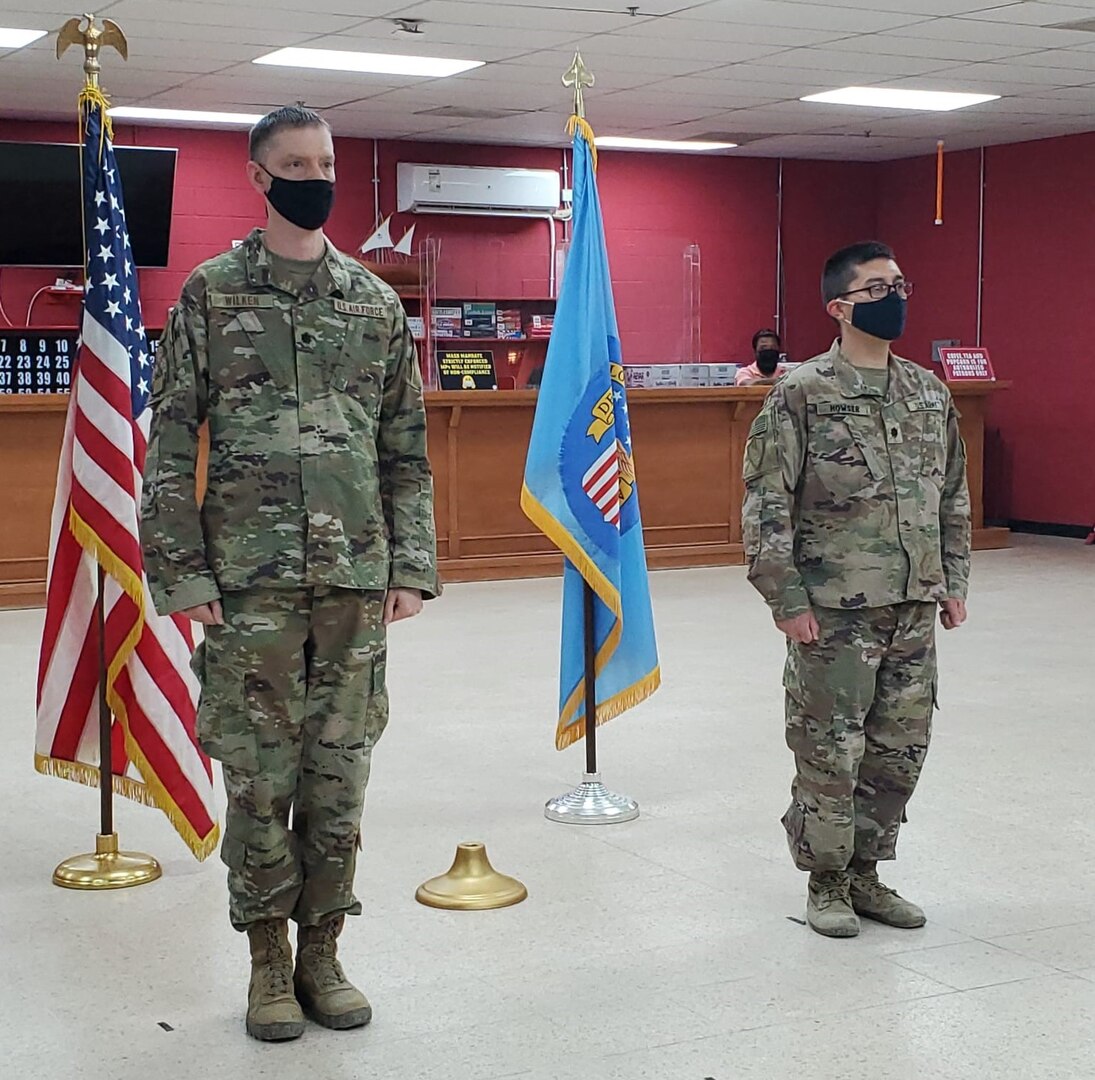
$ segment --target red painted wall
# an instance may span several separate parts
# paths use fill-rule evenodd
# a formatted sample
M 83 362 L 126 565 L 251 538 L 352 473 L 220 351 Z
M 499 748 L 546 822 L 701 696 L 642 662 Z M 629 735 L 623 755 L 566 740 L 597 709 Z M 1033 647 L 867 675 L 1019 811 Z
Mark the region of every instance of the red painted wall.
M 632 364 L 681 361 L 685 313 L 683 256 L 688 244 L 701 244 L 703 360 L 732 361 L 745 358 L 753 330 L 771 323 L 775 306 L 776 162 L 753 159 L 707 159 L 604 153 L 599 174 L 625 359 Z M 243 172 L 247 141 L 243 133 L 117 125 L 118 144 L 177 146 L 179 154 L 169 269 L 141 271 L 141 295 L 147 323 L 159 326 L 190 268 L 242 236 L 262 218 L 262 202 L 247 186 Z M 437 285 L 438 296 L 495 298 L 546 297 L 549 291 L 549 236 L 546 222 L 397 214 L 391 226 L 395 237 L 417 222 L 416 240 L 440 239 Z M 378 143 L 380 212 L 389 214 L 396 208 L 396 162 L 408 161 L 562 169 L 561 150 L 383 142 Z M 340 138 L 337 142 L 339 190 L 328 233 L 339 247 L 354 251 L 374 225 L 373 141 Z M 8 269 L 0 280 L 0 297 L 13 321 L 21 324 L 32 292 L 53 280 L 55 272 Z M 10 122 L 0 122 L 0 139 L 75 140 L 75 125 Z M 76 304 L 46 296 L 35 309 L 35 323 L 74 321 Z
M 1092 441 L 1095 427 L 1095 327 L 1090 282 L 1095 279 L 1095 212 L 1090 179 L 1095 169 L 1095 134 L 987 148 L 985 158 L 985 227 L 982 343 L 990 349 L 997 377 L 1014 385 L 994 398 L 986 440 L 986 514 L 996 518 L 1089 526 L 1095 521 L 1095 473 Z M 893 162 L 878 166 L 879 233 L 895 247 L 904 270 L 918 285 L 902 350 L 911 357 L 928 364 L 932 339 L 955 337 L 972 344 L 976 336 L 979 151 L 946 155 L 944 226 L 934 227 L 934 159 Z
M 783 344 L 793 359 L 805 359 L 829 348 L 836 335 L 836 325 L 825 313 L 820 291 L 821 272 L 827 257 L 839 248 L 855 242 L 874 238 L 878 230 L 876 194 L 876 167 L 872 164 L 789 160 L 783 164 L 783 208 L 782 237 L 784 272 Z
M 1090 444 L 1095 425 L 1094 319 L 1088 297 L 1095 270 L 1095 214 L 1091 213 L 1090 177 L 1095 171 L 1095 134 L 987 150 L 983 343 L 990 347 L 999 377 L 1015 382 L 993 405 L 987 460 L 986 508 L 991 516 L 1088 525 L 1095 519 L 1095 479 Z M 701 248 L 703 360 L 742 360 L 754 330 L 775 321 L 778 163 L 762 159 L 607 153 L 602 154 L 599 178 L 625 356 L 630 363 L 680 361 L 685 317 L 683 255 L 688 244 Z M 902 352 L 929 364 L 931 339 L 975 337 L 979 152 L 947 155 L 945 225 L 934 227 L 934 158 L 873 164 L 787 161 L 783 168 L 784 339 L 791 356 L 802 359 L 828 346 L 834 331 L 818 300 L 818 279 L 824 257 L 840 245 L 873 236 L 890 241 L 917 288 Z M 141 294 L 148 325 L 159 326 L 191 267 L 226 248 L 262 219 L 262 202 L 245 184 L 245 134 L 118 125 L 118 143 L 179 147 L 170 268 L 141 271 Z M 548 295 L 548 233 L 544 222 L 396 215 L 395 235 L 417 220 L 417 238 L 439 238 L 438 295 L 495 298 Z M 394 211 L 396 161 L 562 168 L 560 150 L 382 142 L 378 145 L 381 211 Z M 374 222 L 373 142 L 339 139 L 339 195 L 328 232 L 338 246 L 354 251 Z M 33 291 L 54 279 L 53 271 L 6 269 L 0 277 L 0 298 L 13 322 L 21 326 Z M 75 125 L 0 121 L 0 139 L 75 141 Z M 35 308 L 35 324 L 75 324 L 76 304 L 44 297 Z

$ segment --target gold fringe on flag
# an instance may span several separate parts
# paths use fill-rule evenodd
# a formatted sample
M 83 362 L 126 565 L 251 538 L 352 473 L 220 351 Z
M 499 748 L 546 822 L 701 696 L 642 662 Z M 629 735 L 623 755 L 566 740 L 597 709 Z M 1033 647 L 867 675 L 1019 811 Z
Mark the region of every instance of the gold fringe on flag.
M 568 135 L 572 138 L 579 132 L 586 142 L 590 150 L 593 166 L 596 172 L 598 164 L 598 154 L 596 146 L 595 135 L 591 126 L 585 118 L 573 113 L 569 120 L 566 129 Z
M 519 498 L 522 510 L 538 529 L 547 536 L 574 566 L 613 615 L 614 626 L 596 653 L 594 675 L 600 675 L 617 648 L 622 635 L 622 603 L 618 592 L 594 561 L 568 531 L 535 496 L 524 484 Z M 598 727 L 638 704 L 654 693 L 660 685 L 660 668 L 656 668 L 642 679 L 596 707 L 595 723 Z M 557 750 L 563 750 L 584 736 L 584 725 L 576 722 L 577 711 L 584 704 L 585 682 L 583 677 L 562 707 L 556 733 Z

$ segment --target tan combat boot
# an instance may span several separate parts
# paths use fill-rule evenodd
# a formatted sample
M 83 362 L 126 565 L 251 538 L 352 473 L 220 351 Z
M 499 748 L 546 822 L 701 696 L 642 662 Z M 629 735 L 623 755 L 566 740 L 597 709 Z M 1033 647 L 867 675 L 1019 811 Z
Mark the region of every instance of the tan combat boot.
M 814 931 L 824 936 L 838 938 L 847 938 L 857 936 L 860 929 L 859 921 L 851 904 L 848 872 L 834 872 L 814 872 L 810 874 L 807 908 L 807 922 Z
M 344 918 L 340 916 L 315 927 L 300 926 L 298 932 L 298 950 L 294 981 L 297 999 L 311 1018 L 325 1027 L 341 1030 L 363 1026 L 369 1023 L 372 1017 L 371 1007 L 365 996 L 348 981 L 337 957 L 337 939 L 342 929 Z
M 293 992 L 292 977 L 292 957 L 286 920 L 265 920 L 250 925 L 247 930 L 250 946 L 252 966 L 245 1030 L 254 1038 L 265 1041 L 278 1041 L 299 1038 L 304 1032 L 304 1017 Z
M 924 911 L 917 905 L 903 898 L 894 890 L 880 883 L 874 863 L 858 863 L 850 868 L 850 895 L 854 910 L 860 915 L 896 928 L 911 929 L 923 927 L 927 921 Z

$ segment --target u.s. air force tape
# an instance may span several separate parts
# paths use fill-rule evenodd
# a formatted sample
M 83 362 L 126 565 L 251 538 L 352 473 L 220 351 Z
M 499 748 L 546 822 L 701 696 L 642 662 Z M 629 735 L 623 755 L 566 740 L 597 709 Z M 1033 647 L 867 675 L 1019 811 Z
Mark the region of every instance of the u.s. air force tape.
M 386 318 L 389 309 L 382 305 L 374 305 L 358 303 L 343 300 L 335 299 L 334 304 L 335 311 L 342 314 L 372 318 Z

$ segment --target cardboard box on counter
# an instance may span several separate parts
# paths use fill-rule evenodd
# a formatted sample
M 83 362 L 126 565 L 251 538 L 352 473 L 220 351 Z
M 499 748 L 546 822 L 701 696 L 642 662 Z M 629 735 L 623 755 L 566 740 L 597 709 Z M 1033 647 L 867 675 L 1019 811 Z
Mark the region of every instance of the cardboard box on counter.
M 740 366 L 733 363 L 723 363 L 721 364 L 708 364 L 710 380 L 709 385 L 722 387 L 735 385 L 736 377 Z
M 650 365 L 624 365 L 625 385 L 630 388 L 652 388 L 654 384 L 653 369 Z
M 709 364 L 693 364 L 691 365 L 679 365 L 679 387 L 702 387 L 710 385 Z
M 650 368 L 652 380 L 651 385 L 657 388 L 675 388 L 680 386 L 680 374 L 681 366 L 676 364 L 666 364 L 664 365 L 652 365 Z

